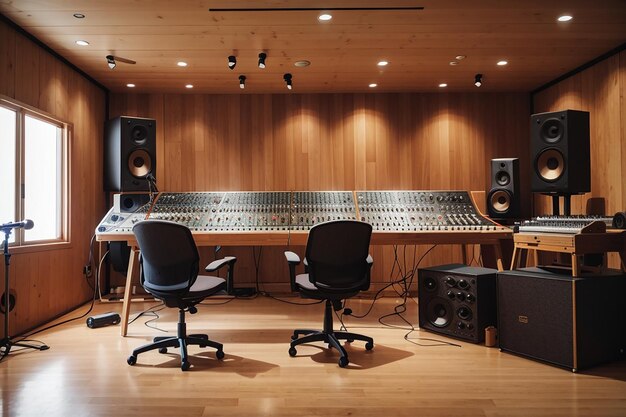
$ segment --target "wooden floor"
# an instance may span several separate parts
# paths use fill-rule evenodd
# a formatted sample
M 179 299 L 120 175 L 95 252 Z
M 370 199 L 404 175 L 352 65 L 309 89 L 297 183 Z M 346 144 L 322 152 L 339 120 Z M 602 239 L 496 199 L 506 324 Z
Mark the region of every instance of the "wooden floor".
M 189 332 L 208 332 L 210 337 L 223 343 L 226 356 L 223 361 L 216 360 L 214 350 L 190 347 L 192 370 L 181 372 L 177 354 L 143 353 L 134 367 L 127 366 L 126 359 L 132 349 L 159 335 L 173 335 L 176 327 L 176 312 L 170 309 L 159 311 L 159 319 L 148 324 L 168 331 L 164 333 L 143 324 L 155 317 L 142 317 L 129 326 L 129 337 L 121 338 L 119 325 L 97 329 L 86 328 L 84 319 L 38 334 L 36 338 L 51 346 L 47 351 L 21 351 L 12 353 L 0 363 L 1 411 L 3 416 L 342 416 L 626 416 L 626 362 L 613 363 L 576 374 L 479 345 L 460 342 L 420 330 L 410 334 L 410 341 L 403 339 L 408 330 L 386 328 L 378 323 L 378 316 L 391 312 L 400 299 L 388 298 L 377 301 L 371 314 L 364 319 L 346 318 L 348 329 L 375 337 L 375 349 L 367 352 L 358 341 L 348 348 L 351 364 L 345 369 L 337 367 L 337 352 L 310 345 L 300 347 L 294 359 L 287 352 L 292 328 L 320 327 L 323 305 L 293 306 L 264 297 L 250 300 L 235 300 L 223 305 L 200 306 L 198 314 L 188 317 Z M 355 314 L 366 311 L 371 300 L 350 301 Z M 95 313 L 121 310 L 121 304 L 96 304 Z M 411 299 L 406 316 L 414 325 L 417 321 L 417 305 Z M 132 303 L 133 316 L 156 303 Z M 454 343 L 460 346 L 444 345 L 430 339 Z M 390 318 L 389 323 L 402 324 L 400 320 Z M 77 316 L 84 308 L 67 316 Z

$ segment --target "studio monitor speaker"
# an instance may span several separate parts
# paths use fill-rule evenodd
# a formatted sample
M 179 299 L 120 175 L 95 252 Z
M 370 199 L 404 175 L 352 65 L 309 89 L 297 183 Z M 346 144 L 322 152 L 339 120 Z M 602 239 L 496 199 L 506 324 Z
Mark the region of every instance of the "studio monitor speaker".
M 488 213 L 491 218 L 499 219 L 506 218 L 511 219 L 520 217 L 520 195 L 519 172 L 519 158 L 499 158 L 491 160 L 491 187 L 487 197 L 487 203 Z
M 104 186 L 106 191 L 149 191 L 148 175 L 156 176 L 156 121 L 152 119 L 122 116 L 110 120 L 105 124 L 104 165 Z
M 451 264 L 421 269 L 418 272 L 419 320 L 420 328 L 445 335 L 476 343 L 484 341 L 485 327 L 496 325 L 496 270 L 487 268 L 471 267 L 459 264 Z
M 625 345 L 624 311 L 620 295 L 626 288 L 626 275 L 616 272 L 606 275 L 580 278 L 540 268 L 525 268 L 518 270 L 499 272 L 497 281 L 498 295 L 498 325 L 499 345 L 501 350 L 543 361 L 575 371 L 604 362 L 620 359 Z
M 535 114 L 531 116 L 531 191 L 536 192 L 574 194 L 590 192 L 590 144 L 589 113 L 583 111 L 565 110 L 563 111 Z

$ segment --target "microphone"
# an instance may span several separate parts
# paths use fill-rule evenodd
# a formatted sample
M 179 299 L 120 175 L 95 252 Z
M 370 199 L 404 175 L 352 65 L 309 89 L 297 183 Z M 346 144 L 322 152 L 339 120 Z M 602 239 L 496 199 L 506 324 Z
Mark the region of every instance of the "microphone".
M 0 225 L 0 229 L 24 228 L 26 230 L 32 229 L 34 227 L 34 223 L 33 221 L 29 219 L 25 219 L 25 220 L 18 222 L 5 223 Z

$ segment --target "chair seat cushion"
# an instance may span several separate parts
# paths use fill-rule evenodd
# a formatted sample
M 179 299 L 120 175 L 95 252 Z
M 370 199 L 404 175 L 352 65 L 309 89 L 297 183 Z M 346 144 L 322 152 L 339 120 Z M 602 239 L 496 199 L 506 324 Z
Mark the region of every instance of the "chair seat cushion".
M 319 287 L 310 282 L 309 278 L 309 274 L 298 274 L 295 279 L 296 284 L 300 292 L 308 297 L 319 299 L 346 299 L 354 296 L 360 291 L 357 289 L 352 290 L 340 289 L 335 289 L 324 286 Z
M 192 298 L 205 297 L 225 289 L 226 287 L 226 280 L 222 278 L 213 276 L 202 275 L 198 275 L 196 280 L 189 290 L 189 294 L 184 298 Z
M 309 281 L 309 274 L 300 274 L 296 276 L 295 281 L 298 286 L 306 290 L 313 291 L 319 290 L 318 289 L 314 284 Z

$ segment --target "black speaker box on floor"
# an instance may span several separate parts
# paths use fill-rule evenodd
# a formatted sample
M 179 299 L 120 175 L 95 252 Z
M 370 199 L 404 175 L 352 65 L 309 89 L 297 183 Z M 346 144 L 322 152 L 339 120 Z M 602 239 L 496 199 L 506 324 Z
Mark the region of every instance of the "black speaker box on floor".
M 519 158 L 498 158 L 491 160 L 491 187 L 487 197 L 487 203 L 488 213 L 491 218 L 498 219 L 512 219 L 520 217 L 520 205 L 521 207 L 519 176 Z
M 484 342 L 485 328 L 496 324 L 496 269 L 473 267 L 460 264 L 451 264 L 421 269 L 418 271 L 419 321 L 420 328 L 475 343 Z
M 547 362 L 576 371 L 602 363 L 620 359 L 623 355 L 626 342 L 625 319 L 622 297 L 626 289 L 626 275 L 614 271 L 605 275 L 588 277 L 572 277 L 560 271 L 543 268 L 525 268 L 518 270 L 498 272 L 497 286 L 498 294 L 498 332 L 500 350 Z
M 122 116 L 110 120 L 105 124 L 104 163 L 104 191 L 149 191 L 148 175 L 156 176 L 156 121 L 152 119 Z
M 584 111 L 565 110 L 556 112 L 540 113 L 531 115 L 531 192 L 577 194 L 590 192 L 590 134 L 589 113 Z

